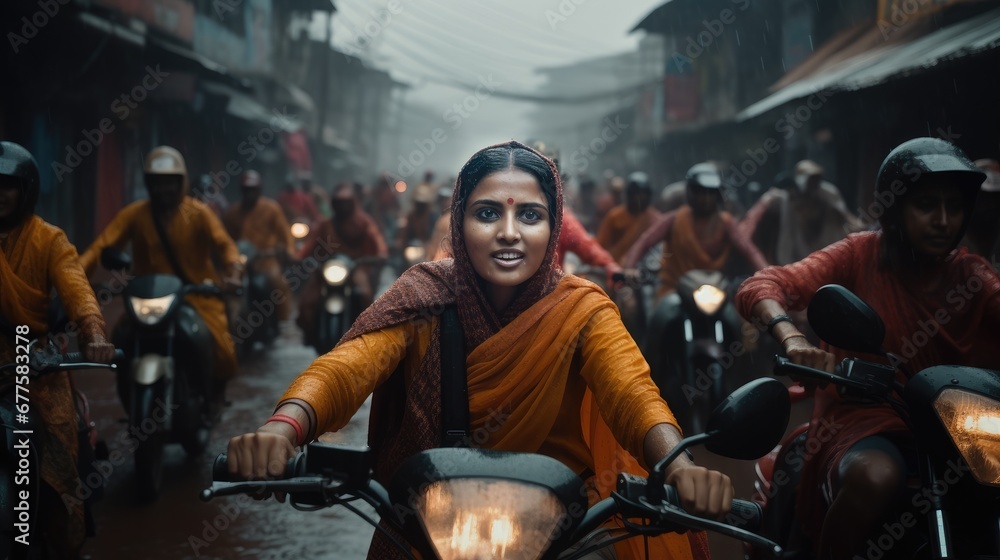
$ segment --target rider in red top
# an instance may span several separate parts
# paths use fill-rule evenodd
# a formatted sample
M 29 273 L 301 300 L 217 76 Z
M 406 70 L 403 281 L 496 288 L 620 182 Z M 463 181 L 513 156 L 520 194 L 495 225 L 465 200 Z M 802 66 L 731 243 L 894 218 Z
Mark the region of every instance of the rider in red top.
M 1000 369 L 1000 356 L 996 351 L 996 335 L 1000 322 L 1000 277 L 985 260 L 956 247 L 965 231 L 984 175 L 956 146 L 940 139 L 918 138 L 899 145 L 884 161 L 877 177 L 876 198 L 885 204 L 878 231 L 853 234 L 790 265 L 765 268 L 744 283 L 735 298 L 742 316 L 766 325 L 777 317 L 771 332 L 793 362 L 833 372 L 835 363 L 850 354 L 832 347 L 815 348 L 785 315 L 785 309 L 805 309 L 818 288 L 829 283 L 844 285 L 875 309 L 885 324 L 884 348 L 895 356 L 899 382 L 931 365 L 957 364 Z M 869 538 L 884 522 L 906 480 L 906 457 L 913 436 L 891 406 L 862 406 L 841 400 L 833 386 L 816 391 L 809 450 L 798 491 L 798 512 L 804 530 L 825 558 L 846 559 L 862 553 Z M 886 363 L 881 357 L 860 355 L 862 359 Z

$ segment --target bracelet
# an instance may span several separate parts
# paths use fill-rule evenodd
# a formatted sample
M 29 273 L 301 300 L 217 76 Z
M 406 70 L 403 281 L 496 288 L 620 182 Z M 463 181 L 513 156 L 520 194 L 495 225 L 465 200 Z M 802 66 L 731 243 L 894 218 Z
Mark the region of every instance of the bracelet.
M 275 422 L 282 422 L 291 425 L 294 429 L 296 433 L 296 440 L 295 445 L 299 445 L 304 439 L 304 431 L 299 421 L 289 415 L 281 414 L 274 414 L 264 423 Z
M 767 324 L 767 330 L 768 334 L 773 335 L 773 330 L 776 325 L 782 322 L 792 322 L 792 318 L 786 314 L 781 314 L 773 317 Z
M 784 337 L 779 341 L 779 345 L 783 347 L 784 343 L 789 339 L 798 337 L 807 338 L 804 334 L 796 332 L 797 333 L 792 333 Z

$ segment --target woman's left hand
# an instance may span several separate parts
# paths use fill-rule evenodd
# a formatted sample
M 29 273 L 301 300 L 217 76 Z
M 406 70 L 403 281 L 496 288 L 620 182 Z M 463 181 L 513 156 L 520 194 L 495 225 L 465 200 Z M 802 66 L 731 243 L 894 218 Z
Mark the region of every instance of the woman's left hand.
M 723 473 L 694 465 L 679 467 L 671 471 L 665 482 L 676 487 L 681 503 L 681 507 L 690 514 L 711 519 L 721 520 L 729 513 L 734 493 L 734 488 L 729 477 Z

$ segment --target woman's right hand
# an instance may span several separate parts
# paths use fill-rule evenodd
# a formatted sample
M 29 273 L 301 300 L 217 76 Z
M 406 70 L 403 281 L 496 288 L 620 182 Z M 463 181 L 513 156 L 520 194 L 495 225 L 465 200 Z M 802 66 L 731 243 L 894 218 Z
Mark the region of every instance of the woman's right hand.
M 295 456 L 297 452 L 292 443 L 294 433 L 290 436 L 285 431 L 292 428 L 284 423 L 269 422 L 254 432 L 235 437 L 230 440 L 227 451 L 228 455 L 228 471 L 232 477 L 244 480 L 265 480 L 283 477 L 289 459 Z M 266 499 L 270 493 L 263 493 L 255 497 L 259 499 Z M 278 495 L 279 501 L 284 501 L 284 495 Z
M 834 355 L 819 348 L 810 343 L 805 336 L 795 336 L 785 340 L 783 346 L 784 352 L 793 363 L 810 367 L 834 373 L 836 364 L 836 359 Z M 825 383 L 818 383 L 813 380 L 792 375 L 791 378 L 808 388 L 814 388 L 818 385 L 825 385 Z

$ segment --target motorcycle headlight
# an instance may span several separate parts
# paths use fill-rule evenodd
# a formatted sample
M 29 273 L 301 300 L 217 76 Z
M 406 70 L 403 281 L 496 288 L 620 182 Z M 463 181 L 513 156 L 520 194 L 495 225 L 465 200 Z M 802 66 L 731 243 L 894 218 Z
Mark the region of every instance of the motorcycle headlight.
M 979 483 L 1000 487 L 1000 402 L 975 393 L 947 387 L 939 393 L 933 404 L 935 411 L 955 445 L 970 468 L 973 475 Z
M 404 256 L 407 261 L 411 263 L 415 263 L 423 260 L 425 256 L 425 249 L 421 246 L 409 246 L 404 249 Z
M 329 296 L 325 301 L 325 309 L 329 314 L 334 315 L 341 313 L 345 307 L 345 299 L 339 295 Z
M 483 558 L 536 560 L 545 552 L 566 511 L 565 506 L 549 489 L 522 482 L 485 478 L 440 480 L 427 487 L 419 498 L 416 508 L 422 525 L 441 560 L 473 560 Z
M 575 275 L 577 270 L 576 264 L 572 262 L 565 262 L 562 267 L 565 274 L 570 275 Z
M 348 276 L 349 272 L 347 265 L 343 261 L 337 260 L 333 260 L 325 263 L 323 267 L 323 276 L 327 283 L 332 286 L 338 286 L 344 283 Z
M 694 302 L 700 310 L 707 315 L 714 315 L 726 300 L 726 294 L 723 290 L 711 285 L 705 284 L 696 289 L 693 293 Z
M 138 298 L 134 297 L 130 298 L 130 303 L 135 314 L 138 320 L 147 325 L 154 325 L 162 319 L 170 308 L 175 298 L 175 294 L 171 294 L 162 297 L 149 299 Z
M 248 261 L 248 256 L 245 254 L 240 254 L 239 258 L 239 262 L 244 265 L 246 265 Z
M 297 239 L 302 239 L 309 235 L 310 229 L 309 225 L 301 222 L 295 222 L 290 227 L 290 232 L 293 237 Z

